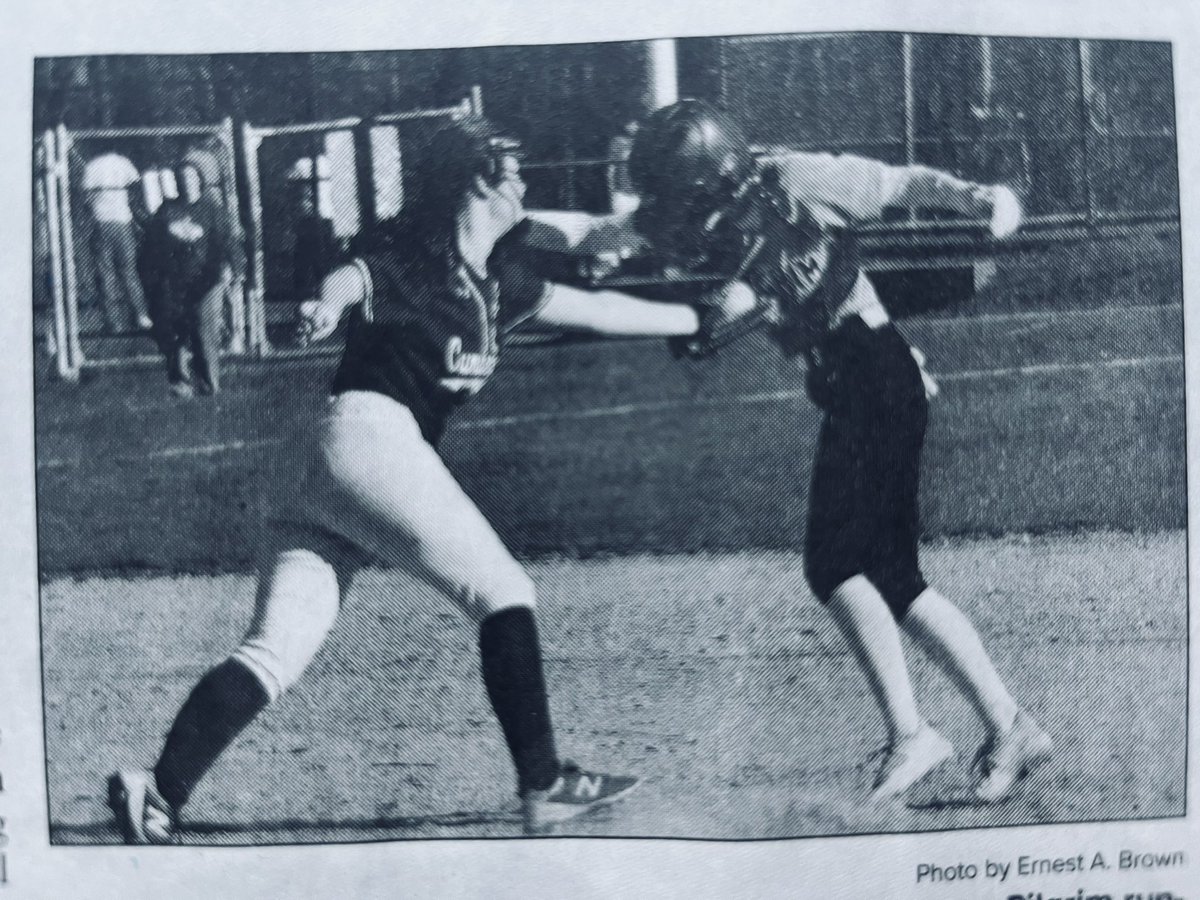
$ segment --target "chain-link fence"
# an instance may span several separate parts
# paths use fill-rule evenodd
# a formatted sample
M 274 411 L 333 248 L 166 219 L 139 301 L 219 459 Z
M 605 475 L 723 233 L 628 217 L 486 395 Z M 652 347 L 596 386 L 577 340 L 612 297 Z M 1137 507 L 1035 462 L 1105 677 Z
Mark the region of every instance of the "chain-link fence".
M 1177 218 L 1178 196 L 1171 47 L 1166 43 L 871 33 L 761 36 L 697 40 L 685 57 L 703 60 L 680 73 L 680 95 L 710 98 L 734 112 L 758 146 L 861 154 L 892 163 L 920 163 L 942 168 L 975 180 L 1011 183 L 1022 192 L 1034 226 Z M 532 198 L 541 206 L 604 210 L 610 205 L 608 186 L 620 155 L 573 158 L 527 162 Z
M 404 163 L 414 146 L 447 121 L 469 114 L 482 102 L 478 92 L 454 105 L 385 114 L 366 119 L 357 118 L 273 126 L 243 125 L 243 142 L 249 229 L 248 237 L 250 270 L 249 345 L 258 353 L 279 355 L 321 351 L 296 345 L 299 304 L 311 298 L 325 274 L 343 260 L 352 242 L 365 225 L 394 216 L 403 205 Z

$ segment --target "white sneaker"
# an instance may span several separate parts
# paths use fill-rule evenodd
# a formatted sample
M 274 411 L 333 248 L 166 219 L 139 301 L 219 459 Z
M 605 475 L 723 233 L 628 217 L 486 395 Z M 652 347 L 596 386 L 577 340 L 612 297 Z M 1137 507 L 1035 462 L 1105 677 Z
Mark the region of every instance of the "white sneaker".
M 1053 748 L 1053 741 L 1028 713 L 1019 710 L 1009 730 L 992 735 L 979 752 L 975 761 L 980 777 L 975 788 L 975 796 L 986 803 L 998 802 L 1008 797 L 1017 784 L 1050 758 Z
M 932 727 L 926 724 L 915 735 L 900 737 L 885 749 L 886 755 L 875 781 L 871 798 L 871 802 L 879 802 L 895 798 L 929 775 L 936 769 L 955 755 L 953 745 Z
M 123 770 L 112 775 L 108 782 L 108 802 L 125 843 L 136 845 L 178 843 L 176 828 L 176 813 L 158 791 L 153 774 L 144 770 Z

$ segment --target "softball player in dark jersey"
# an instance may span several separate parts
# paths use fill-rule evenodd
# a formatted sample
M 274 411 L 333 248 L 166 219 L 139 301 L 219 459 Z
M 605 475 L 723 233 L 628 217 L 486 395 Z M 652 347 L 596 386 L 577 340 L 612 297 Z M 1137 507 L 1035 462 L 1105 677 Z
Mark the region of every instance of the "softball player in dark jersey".
M 588 293 L 544 282 L 523 266 L 520 250 L 524 190 L 513 145 L 480 119 L 443 129 L 431 141 L 407 215 L 370 251 L 328 275 L 318 298 L 302 309 L 312 339 L 323 339 L 352 310 L 346 345 L 327 410 L 299 484 L 275 514 L 250 629 L 234 654 L 203 677 L 179 711 L 154 769 L 120 771 L 110 779 L 109 798 L 123 836 L 129 843 L 164 843 L 176 840 L 178 815 L 198 781 L 246 725 L 300 677 L 334 622 L 351 577 L 366 557 L 406 569 L 455 602 L 478 626 L 483 681 L 514 762 L 526 829 L 531 833 L 620 798 L 635 786 L 637 778 L 584 771 L 558 757 L 552 731 L 534 612 L 535 586 L 443 464 L 435 448 L 450 414 L 483 385 L 496 367 L 505 334 L 528 320 L 610 334 L 684 335 L 698 329 L 698 315 L 688 306 L 647 302 L 611 292 Z
M 934 208 L 990 220 L 992 235 L 1003 239 L 1018 228 L 1023 213 L 1009 188 L 969 183 L 923 166 L 891 166 L 858 157 L 794 152 L 753 160 L 737 123 L 699 101 L 686 100 L 657 111 L 639 131 L 630 159 L 630 172 L 643 197 L 633 217 L 592 220 L 561 214 L 550 220 L 577 250 L 591 252 L 646 242 L 684 266 L 738 271 L 743 278 L 728 289 L 752 290 L 768 315 L 772 335 L 785 354 L 807 362 L 808 393 L 824 413 L 812 476 L 805 554 L 806 575 L 816 596 L 829 608 L 865 673 L 885 719 L 890 738 L 872 795 L 876 801 L 896 797 L 953 756 L 953 748 L 918 712 L 897 626 L 906 630 L 969 699 L 985 723 L 987 736 L 978 756 L 977 796 L 986 803 L 1000 800 L 1051 752 L 1051 739 L 1012 698 L 966 617 L 946 598 L 926 584 L 919 565 L 919 472 L 930 398 L 937 392 L 920 356 L 897 331 L 859 263 L 855 226 L 881 219 L 888 208 Z M 703 338 L 682 346 L 704 347 Z

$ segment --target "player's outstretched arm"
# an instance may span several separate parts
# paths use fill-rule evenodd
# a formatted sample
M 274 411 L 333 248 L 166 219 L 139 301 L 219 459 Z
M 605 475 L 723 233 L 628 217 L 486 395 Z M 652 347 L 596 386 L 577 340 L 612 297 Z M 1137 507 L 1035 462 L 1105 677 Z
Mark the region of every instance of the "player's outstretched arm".
M 1023 220 L 1023 211 L 1016 193 L 1006 185 L 987 185 L 962 180 L 939 170 L 923 166 L 888 167 L 883 180 L 883 206 L 941 209 L 987 220 L 992 236 L 998 239 L 1007 238 L 1018 230 Z
M 360 264 L 353 262 L 334 269 L 323 279 L 317 298 L 302 303 L 300 307 L 300 325 L 301 337 L 305 342 L 318 341 L 328 337 L 335 331 L 342 317 L 349 308 L 363 302 L 367 297 L 369 285 Z
M 688 305 L 645 300 L 614 291 L 586 291 L 558 284 L 552 285 L 550 296 L 534 316 L 536 322 L 541 325 L 564 330 L 615 336 L 647 336 L 668 337 L 694 334 L 700 326 L 700 318 L 696 310 Z
M 522 242 L 540 250 L 572 253 L 587 256 L 611 253 L 623 256 L 642 248 L 645 242 L 634 228 L 631 214 L 619 214 L 600 216 L 577 211 L 525 210 L 527 226 L 523 233 Z

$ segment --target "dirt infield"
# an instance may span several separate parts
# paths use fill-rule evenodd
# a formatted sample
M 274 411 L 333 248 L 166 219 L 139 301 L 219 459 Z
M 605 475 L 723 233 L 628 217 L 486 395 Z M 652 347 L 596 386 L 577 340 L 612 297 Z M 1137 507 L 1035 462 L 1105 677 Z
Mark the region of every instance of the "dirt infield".
M 563 752 L 582 761 L 642 774 L 646 782 L 628 802 L 568 829 L 576 835 L 746 839 L 1182 815 L 1184 808 L 1186 596 L 1184 535 L 1176 532 L 1152 536 L 1116 535 L 940 542 L 926 549 L 927 573 L 974 617 L 1003 670 L 1057 740 L 1057 758 L 1016 798 L 990 809 L 969 802 L 967 765 L 981 734 L 968 709 L 924 660 L 914 658 L 915 678 L 928 715 L 960 748 L 957 761 L 901 804 L 872 810 L 861 803 L 871 773 L 865 762 L 883 736 L 865 686 L 829 621 L 805 589 L 798 558 L 777 552 L 545 561 L 531 567 L 539 585 L 553 705 Z M 479 682 L 471 631 L 450 608 L 388 572 L 369 572 L 359 581 L 333 637 L 301 684 L 246 734 L 198 792 L 188 813 L 188 843 L 259 843 L 517 836 L 510 768 Z M 43 592 L 49 781 L 53 841 L 67 844 L 115 841 L 102 804 L 103 777 L 115 765 L 151 760 L 172 713 L 196 676 L 231 647 L 248 618 L 252 585 L 244 575 L 50 581 Z

